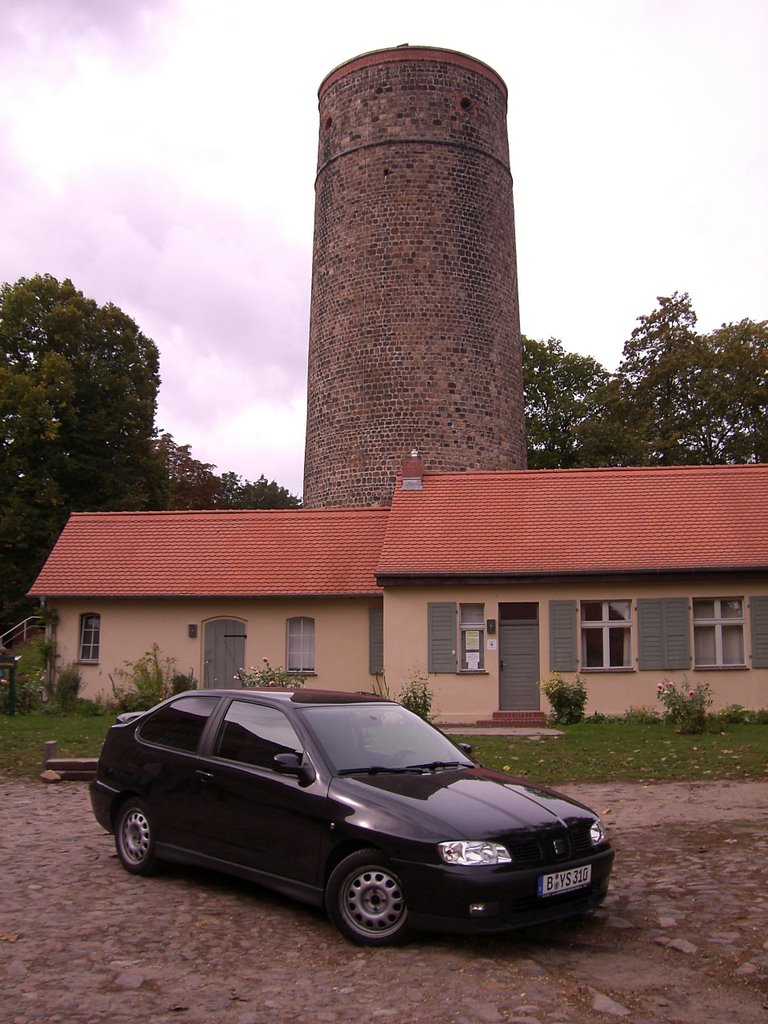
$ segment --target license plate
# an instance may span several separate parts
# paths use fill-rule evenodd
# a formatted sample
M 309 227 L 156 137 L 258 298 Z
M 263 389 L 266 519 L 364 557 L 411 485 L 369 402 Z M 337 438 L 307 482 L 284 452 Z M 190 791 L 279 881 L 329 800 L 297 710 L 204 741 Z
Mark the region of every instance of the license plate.
M 581 867 L 569 869 L 541 876 L 538 879 L 538 896 L 543 897 L 553 896 L 565 892 L 575 890 L 588 886 L 591 880 L 591 865 L 586 865 Z

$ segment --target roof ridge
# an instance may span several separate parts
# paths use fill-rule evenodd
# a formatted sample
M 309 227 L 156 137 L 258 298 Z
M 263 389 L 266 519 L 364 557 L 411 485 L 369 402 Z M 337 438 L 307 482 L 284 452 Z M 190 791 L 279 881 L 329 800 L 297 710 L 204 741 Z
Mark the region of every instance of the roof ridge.
M 614 466 L 559 468 L 537 468 L 497 470 L 435 471 L 425 470 L 424 477 L 434 477 L 464 479 L 472 477 L 508 477 L 519 476 L 568 475 L 603 474 L 618 475 L 634 473 L 649 474 L 678 472 L 695 473 L 733 471 L 768 470 L 768 463 L 755 463 L 690 464 L 682 465 Z
M 154 510 L 111 510 L 73 511 L 70 517 L 137 517 L 146 518 L 150 516 L 164 517 L 179 516 L 189 517 L 216 516 L 291 515 L 302 514 L 307 516 L 314 515 L 326 517 L 343 514 L 390 513 L 390 507 L 370 506 L 360 507 L 348 506 L 350 507 L 328 508 L 246 509 L 200 509 Z

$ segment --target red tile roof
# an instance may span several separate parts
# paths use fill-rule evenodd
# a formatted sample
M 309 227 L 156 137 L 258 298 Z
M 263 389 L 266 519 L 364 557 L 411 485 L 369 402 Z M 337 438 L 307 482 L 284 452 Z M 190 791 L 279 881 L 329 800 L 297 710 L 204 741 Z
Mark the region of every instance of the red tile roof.
M 30 592 L 51 597 L 74 596 L 266 596 L 375 594 L 391 577 L 521 576 L 714 570 L 768 570 L 768 465 L 425 474 L 422 491 L 395 490 L 392 509 L 115 513 L 74 513 Z
M 342 595 L 379 593 L 374 573 L 388 514 L 387 509 L 113 513 L 73 513 L 30 593 L 39 596 L 163 596 Z
M 378 567 L 379 579 L 386 584 L 386 576 L 478 574 L 519 575 L 650 572 L 768 568 L 768 465 L 648 468 L 425 474 L 421 491 L 396 490 Z

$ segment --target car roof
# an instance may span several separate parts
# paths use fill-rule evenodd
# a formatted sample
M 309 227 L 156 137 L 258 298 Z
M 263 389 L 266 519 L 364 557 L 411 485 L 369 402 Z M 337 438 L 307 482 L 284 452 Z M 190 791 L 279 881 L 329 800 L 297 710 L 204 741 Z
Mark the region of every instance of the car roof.
M 298 688 L 294 689 L 269 687 L 265 688 L 243 687 L 245 688 L 199 689 L 187 691 L 182 695 L 199 694 L 226 696 L 251 697 L 258 696 L 260 700 L 266 698 L 271 702 L 282 703 L 332 705 L 371 703 L 396 704 L 396 702 L 372 693 L 359 693 L 343 691 Z

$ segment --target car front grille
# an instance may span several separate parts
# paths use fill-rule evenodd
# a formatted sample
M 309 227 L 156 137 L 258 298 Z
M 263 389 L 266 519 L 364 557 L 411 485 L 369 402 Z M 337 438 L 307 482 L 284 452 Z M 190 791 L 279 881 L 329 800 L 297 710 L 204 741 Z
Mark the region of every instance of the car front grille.
M 593 852 L 593 848 L 590 837 L 590 823 L 580 823 L 569 828 L 556 828 L 537 833 L 536 836 L 518 834 L 514 833 L 501 837 L 499 841 L 506 845 L 510 852 L 514 864 L 521 866 L 533 866 L 553 864 L 583 857 Z

